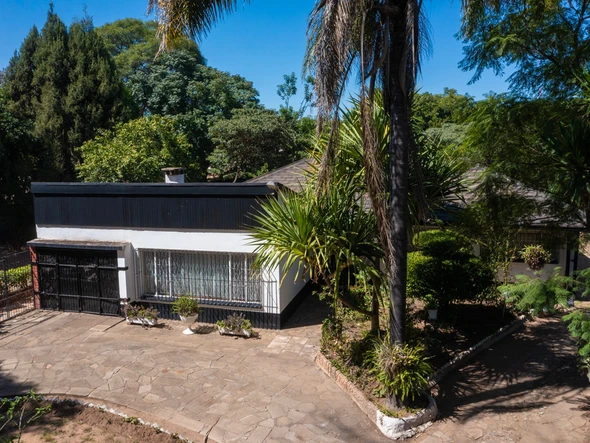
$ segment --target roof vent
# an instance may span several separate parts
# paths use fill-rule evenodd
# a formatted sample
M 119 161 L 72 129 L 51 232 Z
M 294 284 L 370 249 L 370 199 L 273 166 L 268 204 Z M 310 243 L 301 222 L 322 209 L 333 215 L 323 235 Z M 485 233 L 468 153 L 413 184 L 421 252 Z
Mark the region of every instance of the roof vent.
M 186 168 L 180 167 L 170 167 L 166 168 L 162 168 L 161 170 L 164 174 L 165 178 L 165 183 L 177 184 L 181 184 L 185 183 L 185 176 Z

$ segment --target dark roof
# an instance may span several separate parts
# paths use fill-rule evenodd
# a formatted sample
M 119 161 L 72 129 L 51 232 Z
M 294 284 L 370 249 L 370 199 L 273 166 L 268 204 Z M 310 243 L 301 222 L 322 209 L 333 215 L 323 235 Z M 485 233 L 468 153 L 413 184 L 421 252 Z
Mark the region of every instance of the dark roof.
M 45 195 L 49 194 L 60 195 L 178 195 L 191 195 L 196 196 L 200 195 L 219 196 L 263 196 L 271 194 L 276 191 L 265 184 L 251 183 L 187 183 L 181 184 L 159 183 L 72 183 L 50 182 L 33 182 L 31 187 L 33 195 Z
M 300 192 L 308 179 L 308 175 L 311 171 L 313 167 L 313 160 L 309 158 L 305 158 L 292 163 L 270 172 L 255 178 L 247 181 L 246 183 L 253 184 L 265 184 L 270 182 L 279 183 L 296 192 Z

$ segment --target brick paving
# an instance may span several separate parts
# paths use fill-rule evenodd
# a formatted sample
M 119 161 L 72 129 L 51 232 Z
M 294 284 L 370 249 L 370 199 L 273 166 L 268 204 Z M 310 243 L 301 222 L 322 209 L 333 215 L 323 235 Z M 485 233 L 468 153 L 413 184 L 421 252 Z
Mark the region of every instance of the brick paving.
M 260 337 L 248 340 L 221 336 L 204 324 L 197 335 L 188 336 L 181 334 L 186 325 L 173 321 L 163 321 L 159 327 L 147 329 L 137 325 L 129 326 L 119 318 L 80 314 L 37 311 L 0 324 L 0 395 L 20 393 L 32 388 L 43 394 L 87 397 L 126 407 L 150 417 L 157 417 L 160 425 L 170 423 L 217 442 L 337 442 L 388 442 L 342 390 L 318 369 L 312 359 L 317 349 L 322 314 L 312 298 L 295 315 L 287 330 L 277 331 L 258 330 Z
M 440 419 L 423 434 L 415 439 L 421 443 L 471 442 L 500 443 L 516 442 L 529 443 L 590 443 L 590 389 L 588 380 L 577 373 L 575 357 L 576 349 L 574 341 L 569 337 L 566 326 L 557 317 L 538 320 L 528 324 L 524 329 L 501 341 L 475 358 L 471 363 L 451 374 L 441 382 L 437 401 L 441 415 Z

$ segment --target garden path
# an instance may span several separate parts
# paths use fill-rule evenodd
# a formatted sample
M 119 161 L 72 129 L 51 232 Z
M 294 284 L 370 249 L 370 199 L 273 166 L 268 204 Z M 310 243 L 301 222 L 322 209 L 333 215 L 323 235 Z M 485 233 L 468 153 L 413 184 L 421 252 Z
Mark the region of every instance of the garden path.
M 590 443 L 590 388 L 587 380 L 577 372 L 575 359 L 576 349 L 575 342 L 570 338 L 565 324 L 557 316 L 528 323 L 524 328 L 496 344 L 476 357 L 473 361 L 441 381 L 437 401 L 441 415 L 440 420 L 415 440 L 421 443 L 471 442 L 502 443 L 508 442 L 553 443 Z

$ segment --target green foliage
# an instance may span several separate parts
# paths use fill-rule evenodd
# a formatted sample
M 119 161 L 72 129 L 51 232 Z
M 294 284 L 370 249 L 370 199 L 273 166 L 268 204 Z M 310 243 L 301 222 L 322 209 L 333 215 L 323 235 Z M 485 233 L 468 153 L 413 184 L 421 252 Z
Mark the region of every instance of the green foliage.
M 297 89 L 296 84 L 297 78 L 293 71 L 290 75 L 285 74 L 284 77 L 285 82 L 282 84 L 277 86 L 277 93 L 284 102 L 284 108 L 288 109 L 290 108 L 289 103 L 291 97 L 297 94 Z
M 125 306 L 124 312 L 127 318 L 131 320 L 141 320 L 145 319 L 150 320 L 157 320 L 159 313 L 155 308 L 147 307 L 141 305 L 129 304 Z
M 114 64 L 100 36 L 95 32 L 91 20 L 86 17 L 76 21 L 68 29 L 54 12 L 51 5 L 45 24 L 40 33 L 33 27 L 18 53 L 13 57 L 7 70 L 5 82 L 11 111 L 18 117 L 32 121 L 31 134 L 41 140 L 48 149 L 46 156 L 57 180 L 74 180 L 74 169 L 79 160 L 74 149 L 94 136 L 99 129 L 111 127 L 115 122 L 132 114 L 123 85 L 119 78 Z
M 186 317 L 194 315 L 200 313 L 200 308 L 198 300 L 194 298 L 187 295 L 183 295 L 175 300 L 172 305 L 172 312 Z
M 375 341 L 375 348 L 367 353 L 367 362 L 371 367 L 370 372 L 375 375 L 380 384 L 377 395 L 381 397 L 392 393 L 403 402 L 415 399 L 428 384 L 427 377 L 433 371 L 424 354 L 424 347 L 420 345 L 414 346 L 407 345 L 401 346 L 391 343 L 388 336 L 383 339 Z
M 458 94 L 457 90 L 445 87 L 442 94 L 434 94 L 427 92 L 419 92 L 415 94 L 413 102 L 413 118 L 418 124 L 423 131 L 429 128 L 440 128 L 447 124 L 462 124 L 466 122 L 476 106 L 474 97 L 467 94 L 465 95 Z
M 189 180 L 197 181 L 204 176 L 204 171 L 200 167 L 200 152 L 192 146 L 181 127 L 181 123 L 177 118 L 160 116 L 155 115 L 134 120 L 118 125 L 111 131 L 104 131 L 93 140 L 86 143 L 79 149 L 84 162 L 77 167 L 78 177 L 84 181 L 93 182 L 159 182 L 163 180 L 161 169 L 173 165 L 183 166 L 187 167 L 187 176 Z
M 250 321 L 244 317 L 243 313 L 239 314 L 235 313 L 230 315 L 224 320 L 217 320 L 216 325 L 221 329 L 226 329 L 233 332 L 237 332 L 246 331 L 250 333 L 252 332 L 252 325 Z
M 430 308 L 443 308 L 454 302 L 462 300 L 480 300 L 486 298 L 493 289 L 494 275 L 492 268 L 478 257 L 473 256 L 471 243 L 460 234 L 446 230 L 432 230 L 418 233 L 415 237 L 414 243 L 417 250 L 408 254 L 407 293 L 408 297 L 424 300 Z
M 322 323 L 321 336 L 321 347 L 323 351 L 333 348 L 335 344 L 342 342 L 343 328 L 343 323 L 341 317 L 331 316 L 324 319 Z
M 16 246 L 29 239 L 34 233 L 32 198 L 30 191 L 30 179 L 48 179 L 44 172 L 46 164 L 47 152 L 39 140 L 31 135 L 31 122 L 17 117 L 14 112 L 9 110 L 10 104 L 0 87 L 0 165 L 2 165 L 0 172 L 0 241 L 12 244 Z
M 152 62 L 156 57 L 160 44 L 160 40 L 157 35 L 157 21 L 144 21 L 133 18 L 126 18 L 109 23 L 97 28 L 97 33 L 104 39 L 106 48 L 113 58 L 120 74 L 125 81 L 137 70 L 143 66 Z M 198 47 L 194 41 L 184 38 L 178 38 L 171 46 L 170 50 L 184 50 L 193 54 L 201 65 L 206 63 L 200 52 Z
M 143 65 L 130 77 L 127 83 L 134 99 L 138 103 L 143 114 L 151 114 L 172 115 L 194 113 L 207 119 L 218 117 L 230 118 L 233 109 L 247 107 L 253 108 L 258 107 L 258 91 L 254 89 L 252 83 L 237 75 L 232 75 L 203 65 L 200 57 L 188 51 L 182 50 L 163 53 L 151 62 Z
M 293 134 L 281 118 L 273 111 L 261 109 L 235 109 L 230 119 L 218 119 L 210 128 L 211 139 L 215 147 L 213 153 L 209 156 L 211 172 L 222 180 L 230 178 L 235 180 L 255 177 L 260 169 L 272 170 L 289 163 L 293 160 L 294 140 Z
M 527 245 L 519 252 L 524 261 L 529 267 L 533 271 L 540 271 L 551 259 L 551 254 L 540 245 Z
M 450 202 L 459 201 L 464 190 L 463 178 L 467 165 L 454 147 L 448 149 L 442 145 L 439 138 L 430 136 L 423 131 L 418 123 L 414 122 L 415 129 L 416 155 L 417 162 L 412 161 L 409 175 L 410 199 L 410 210 L 414 222 L 419 223 L 432 216 L 432 210 L 440 209 Z M 354 177 L 360 190 L 365 188 L 364 169 L 363 138 L 359 99 L 352 99 L 349 108 L 344 110 L 340 130 L 340 145 L 335 161 L 334 174 L 337 179 L 343 177 Z M 376 142 L 380 156 L 379 162 L 383 165 L 388 165 L 388 152 L 390 132 L 389 128 L 390 120 L 383 103 L 382 93 L 376 93 L 373 120 L 377 138 Z M 312 156 L 319 162 L 328 144 L 328 137 L 325 133 L 318 142 Z M 385 169 L 383 174 L 387 176 Z
M 590 314 L 580 310 L 576 310 L 563 317 L 563 320 L 568 323 L 568 328 L 571 335 L 578 339 L 579 355 L 586 360 L 587 364 L 590 356 Z M 586 368 L 590 369 L 590 365 Z
M 503 295 L 507 302 L 514 303 L 514 305 L 519 312 L 527 313 L 529 312 L 536 316 L 542 313 L 555 313 L 557 305 L 564 307 L 568 306 L 568 299 L 572 298 L 577 288 L 575 281 L 570 277 L 560 276 L 558 272 L 562 269 L 558 267 L 553 270 L 552 274 L 546 281 L 539 278 L 532 278 L 526 275 L 516 275 L 516 283 L 502 285 L 498 289 Z
M 259 213 L 252 217 L 257 226 L 251 227 L 252 244 L 256 246 L 255 266 L 259 269 L 272 269 L 279 265 L 285 268 L 293 266 L 297 269 L 295 280 L 307 274 L 314 281 L 322 279 L 331 286 L 332 295 L 335 299 L 339 297 L 341 279 L 349 275 L 351 279 L 355 272 L 363 272 L 375 285 L 381 281 L 382 275 L 379 266 L 379 258 L 383 256 L 376 237 L 376 221 L 372 212 L 364 211 L 353 182 L 342 180 L 334 183 L 325 193 L 319 194 L 309 187 L 301 193 L 279 192 L 278 198 L 270 199 L 262 204 Z
M 51 411 L 51 405 L 43 406 L 37 406 L 43 399 L 35 393 L 32 389 L 27 394 L 11 398 L 0 398 L 0 436 L 6 432 L 17 432 L 14 436 L 6 441 L 15 441 L 20 442 L 23 431 L 26 427 Z
M 31 267 L 27 265 L 21 267 L 10 269 L 6 271 L 6 276 L 8 287 L 13 290 L 24 289 L 28 288 L 32 286 L 32 280 Z M 2 273 L 0 271 L 0 282 L 2 281 L 3 277 Z M 4 288 L 0 287 L 0 291 Z
M 502 74 L 507 66 L 513 66 L 514 72 L 507 78 L 512 90 L 538 95 L 543 94 L 548 96 L 565 95 L 573 95 L 577 91 L 576 78 L 586 69 L 590 54 L 589 35 L 584 31 L 588 26 L 587 2 L 583 0 L 564 1 L 530 0 L 498 1 L 478 0 L 470 0 L 466 5 L 463 23 L 460 34 L 464 43 L 464 57 L 459 66 L 465 70 L 474 70 L 473 81 L 478 80 L 486 69 L 491 69 L 496 74 Z
M 473 253 L 473 247 L 469 239 L 457 232 L 449 230 L 428 230 L 419 232 L 415 235 L 413 243 L 416 250 L 420 251 L 425 255 L 442 259 L 461 259 Z

